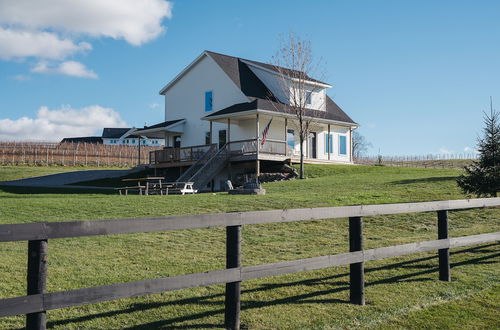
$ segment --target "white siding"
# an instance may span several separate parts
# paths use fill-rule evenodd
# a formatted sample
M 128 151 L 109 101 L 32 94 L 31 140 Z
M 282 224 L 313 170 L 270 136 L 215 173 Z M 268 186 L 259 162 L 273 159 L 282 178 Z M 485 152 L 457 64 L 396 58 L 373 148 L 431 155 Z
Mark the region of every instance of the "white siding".
M 168 90 L 165 95 L 165 120 L 186 119 L 182 136 L 181 146 L 189 146 L 205 144 L 205 134 L 210 130 L 208 121 L 200 119 L 209 114 L 238 103 L 248 102 L 248 99 L 234 83 L 210 57 L 205 56 Z M 205 112 L 205 91 L 213 91 L 213 110 L 210 112 Z M 226 129 L 228 126 L 220 123 L 214 123 L 213 128 L 214 137 L 213 142 L 218 142 L 218 131 L 222 129 Z

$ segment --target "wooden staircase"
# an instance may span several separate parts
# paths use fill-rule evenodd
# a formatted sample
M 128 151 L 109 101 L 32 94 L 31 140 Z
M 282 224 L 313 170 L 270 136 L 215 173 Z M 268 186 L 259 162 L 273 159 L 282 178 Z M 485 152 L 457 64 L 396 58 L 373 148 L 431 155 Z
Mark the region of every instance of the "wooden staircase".
M 225 167 L 229 159 L 228 144 L 226 144 L 216 152 L 212 148 L 201 158 L 177 179 L 177 182 L 194 182 L 193 189 L 202 190 L 213 178 L 218 173 Z

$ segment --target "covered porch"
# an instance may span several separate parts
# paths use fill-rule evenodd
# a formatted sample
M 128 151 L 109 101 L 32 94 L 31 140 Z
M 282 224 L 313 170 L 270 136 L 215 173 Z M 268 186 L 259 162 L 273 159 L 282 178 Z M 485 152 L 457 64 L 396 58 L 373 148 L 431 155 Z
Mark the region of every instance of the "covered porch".
M 189 166 L 207 155 L 209 151 L 213 153 L 220 149 L 225 148 L 229 162 L 250 161 L 255 161 L 258 168 L 260 160 L 300 163 L 300 148 L 299 129 L 293 114 L 254 110 L 219 116 L 207 116 L 203 118 L 209 123 L 205 144 L 184 147 L 176 146 L 150 152 L 150 164 L 155 167 Z M 304 162 L 309 163 L 348 163 L 352 161 L 350 152 L 346 148 L 350 149 L 351 127 L 343 127 L 338 124 L 327 120 L 315 119 L 311 126 L 311 133 L 304 143 Z M 339 155 L 339 147 L 334 145 L 337 140 L 333 138 L 335 132 L 343 135 L 345 144 L 343 154 Z
M 202 118 L 210 122 L 210 135 L 214 144 L 214 123 L 224 124 L 225 128 L 225 134 L 226 140 L 219 140 L 219 147 L 226 143 L 232 160 L 236 161 L 253 159 L 262 160 L 288 161 L 293 163 L 300 162 L 300 128 L 296 115 L 289 113 L 283 113 L 261 109 L 216 116 L 212 115 Z M 320 118 L 314 118 L 311 122 L 308 136 L 303 143 L 304 161 L 308 163 L 352 163 L 351 148 L 352 127 L 332 120 Z M 343 145 L 339 146 L 339 137 Z

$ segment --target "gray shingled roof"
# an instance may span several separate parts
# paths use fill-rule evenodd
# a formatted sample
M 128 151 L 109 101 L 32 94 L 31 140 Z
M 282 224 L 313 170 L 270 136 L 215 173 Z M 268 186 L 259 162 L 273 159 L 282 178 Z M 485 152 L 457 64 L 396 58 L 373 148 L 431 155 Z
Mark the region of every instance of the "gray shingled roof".
M 206 52 L 242 91 L 249 98 L 250 102 L 236 104 L 206 116 L 208 118 L 226 114 L 258 109 L 280 112 L 290 112 L 285 108 L 289 106 L 281 103 L 265 85 L 252 71 L 243 61 L 247 61 L 274 71 L 277 71 L 273 65 L 216 53 L 207 50 Z M 355 123 L 331 98 L 327 96 L 326 103 L 326 112 L 315 110 L 308 111 L 308 115 L 315 117 L 355 124 Z M 322 82 L 310 78 L 311 80 L 326 84 Z
M 139 131 L 149 129 L 159 128 L 163 127 L 167 127 L 181 121 L 186 120 L 184 119 L 176 119 L 178 120 L 165 121 L 154 125 L 148 126 L 143 126 L 145 127 L 137 130 Z
M 222 54 L 209 51 L 204 51 L 208 54 L 215 60 L 218 64 L 230 77 L 240 88 L 241 86 L 238 81 L 240 81 L 236 75 L 238 67 L 241 64 L 247 67 L 247 65 L 241 61 L 245 61 L 260 66 L 278 73 L 281 72 L 291 76 L 298 76 L 301 72 L 270 64 L 247 59 L 240 58 Z M 313 78 L 306 75 L 307 79 L 313 82 L 329 85 L 329 84 Z
M 132 128 L 105 128 L 103 129 L 102 138 L 119 138 L 124 134 L 130 130 Z
M 239 58 L 207 51 L 206 52 L 219 66 L 240 89 L 246 96 L 265 99 L 267 98 L 276 99 L 272 93 L 265 85 L 253 72 L 246 64 L 242 62 Z
M 87 137 L 81 137 L 63 138 L 64 139 L 60 142 L 63 143 L 89 143 L 102 144 L 103 142 L 102 138 L 97 136 L 89 136 Z
M 222 115 L 230 114 L 252 110 L 257 110 L 257 109 L 277 112 L 282 113 L 291 113 L 289 107 L 291 106 L 266 99 L 257 98 L 250 102 L 236 104 L 208 115 L 204 118 L 210 119 L 212 117 L 216 117 Z M 311 117 L 336 121 L 352 124 L 356 124 L 331 98 L 327 96 L 326 107 L 326 111 L 314 110 L 307 110 L 306 115 Z

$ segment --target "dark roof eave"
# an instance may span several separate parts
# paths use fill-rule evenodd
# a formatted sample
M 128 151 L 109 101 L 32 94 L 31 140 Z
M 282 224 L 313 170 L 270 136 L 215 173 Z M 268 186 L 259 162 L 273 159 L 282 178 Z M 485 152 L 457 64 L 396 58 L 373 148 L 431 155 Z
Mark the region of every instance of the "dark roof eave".
M 273 116 L 292 118 L 297 117 L 293 113 L 281 112 L 269 110 L 261 109 L 253 109 L 244 111 L 237 112 L 217 114 L 217 112 L 207 116 L 200 118 L 203 120 L 215 120 L 235 117 L 254 114 L 275 115 Z M 359 127 L 359 124 L 355 122 L 349 122 L 331 119 L 320 117 L 314 117 L 304 116 L 320 122 L 336 124 L 344 126 L 355 127 Z

